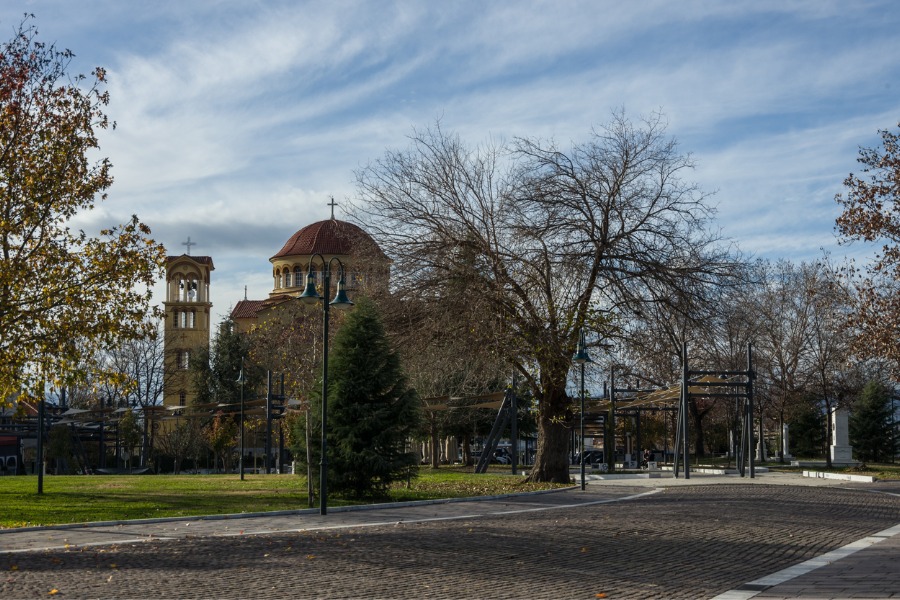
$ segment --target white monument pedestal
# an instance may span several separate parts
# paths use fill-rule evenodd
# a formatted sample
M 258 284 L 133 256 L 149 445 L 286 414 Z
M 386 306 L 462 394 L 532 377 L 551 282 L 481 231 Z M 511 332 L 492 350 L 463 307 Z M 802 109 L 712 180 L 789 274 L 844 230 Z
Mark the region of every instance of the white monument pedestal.
M 856 464 L 852 457 L 852 448 L 849 443 L 848 412 L 842 409 L 837 409 L 832 413 L 831 420 L 832 445 L 830 447 L 830 455 L 832 464 Z
M 790 460 L 794 457 L 790 453 L 789 446 L 789 424 L 785 423 L 782 426 L 782 456 L 784 460 Z

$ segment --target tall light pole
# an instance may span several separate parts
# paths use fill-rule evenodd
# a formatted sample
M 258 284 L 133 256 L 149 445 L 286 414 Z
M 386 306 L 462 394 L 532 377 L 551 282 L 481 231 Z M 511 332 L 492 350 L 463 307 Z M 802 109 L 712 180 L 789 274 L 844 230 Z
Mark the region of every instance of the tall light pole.
M 585 451 L 584 438 L 585 430 L 584 425 L 585 403 L 585 391 L 584 387 L 585 371 L 585 364 L 592 362 L 586 349 L 584 328 L 581 328 L 576 352 L 573 358 L 573 362 L 580 365 L 581 384 L 580 415 L 580 460 L 581 482 L 581 490 L 585 490 L 586 486 L 585 463 Z
M 321 449 L 320 472 L 320 515 L 327 515 L 327 404 L 328 382 L 328 349 L 329 307 L 333 306 L 338 309 L 345 310 L 351 308 L 353 304 L 346 295 L 345 286 L 344 265 L 336 256 L 327 261 L 320 253 L 314 253 L 309 260 L 307 281 L 304 291 L 300 296 L 301 300 L 308 304 L 314 304 L 319 300 L 323 300 L 323 360 L 321 414 Z M 316 288 L 312 260 L 318 256 L 323 266 L 323 290 L 324 294 L 320 296 Z M 340 277 L 334 299 L 329 303 L 327 299 L 330 294 L 330 276 L 331 264 L 336 261 L 339 267 Z
M 244 481 L 244 384 L 245 380 L 243 371 L 244 369 L 244 359 L 242 356 L 241 361 L 241 368 L 238 380 L 237 381 L 240 385 L 240 411 L 239 458 L 239 466 L 240 480 Z

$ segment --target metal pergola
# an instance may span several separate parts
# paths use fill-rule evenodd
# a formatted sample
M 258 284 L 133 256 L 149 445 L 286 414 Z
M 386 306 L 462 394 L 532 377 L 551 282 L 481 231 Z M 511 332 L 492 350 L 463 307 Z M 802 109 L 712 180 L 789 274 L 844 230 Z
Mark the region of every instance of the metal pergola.
M 753 383 L 755 376 L 752 365 L 752 344 L 747 344 L 746 370 L 714 370 L 690 369 L 686 342 L 682 347 L 682 363 L 681 382 L 663 389 L 649 390 L 626 388 L 616 388 L 612 376 L 608 399 L 591 404 L 591 411 L 585 410 L 586 423 L 601 414 L 607 413 L 607 433 L 611 444 L 604 443 L 605 449 L 614 447 L 615 419 L 617 415 L 637 414 L 639 423 L 641 410 L 667 410 L 676 412 L 674 463 L 674 476 L 679 477 L 682 464 L 685 479 L 690 479 L 689 438 L 689 428 L 688 413 L 690 400 L 694 398 L 729 399 L 741 402 L 741 441 L 736 458 L 740 475 L 745 476 L 748 470 L 750 478 L 755 478 L 755 461 L 753 427 Z M 610 463 L 614 462 L 614 452 L 607 452 L 606 460 Z M 627 398 L 620 400 L 618 394 L 631 394 Z

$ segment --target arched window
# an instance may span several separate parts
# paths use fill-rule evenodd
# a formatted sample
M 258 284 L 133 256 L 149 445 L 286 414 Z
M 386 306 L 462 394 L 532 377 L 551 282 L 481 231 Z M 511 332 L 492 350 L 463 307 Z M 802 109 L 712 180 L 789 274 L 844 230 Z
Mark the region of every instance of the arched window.
M 179 406 L 186 406 L 186 392 L 182 391 L 179 394 Z
M 195 310 L 191 310 L 188 316 L 189 317 L 188 322 L 188 327 L 192 329 L 196 327 L 196 312 Z
M 294 269 L 294 276 L 295 286 L 300 287 L 305 286 L 305 282 L 303 274 L 303 270 L 298 265 Z
M 179 326 L 179 311 L 174 309 L 173 314 L 173 328 L 178 328 Z
M 286 268 L 284 272 L 285 287 L 292 287 L 292 281 L 291 274 L 290 270 Z

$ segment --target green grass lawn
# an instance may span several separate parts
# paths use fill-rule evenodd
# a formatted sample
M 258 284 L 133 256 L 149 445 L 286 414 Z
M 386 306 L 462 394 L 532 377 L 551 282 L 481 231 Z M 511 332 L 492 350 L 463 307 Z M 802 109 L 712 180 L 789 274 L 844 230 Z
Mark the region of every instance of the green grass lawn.
M 294 475 L 247 475 L 242 482 L 237 475 L 132 475 L 44 476 L 43 495 L 37 494 L 37 476 L 0 477 L 0 528 L 99 521 L 304 509 L 308 507 L 305 477 Z M 463 469 L 443 468 L 435 470 L 424 467 L 408 489 L 405 483 L 395 485 L 386 501 L 405 501 L 489 495 L 548 489 L 561 486 L 525 483 L 523 477 L 504 474 L 475 475 Z M 329 494 L 329 507 L 360 503 Z

